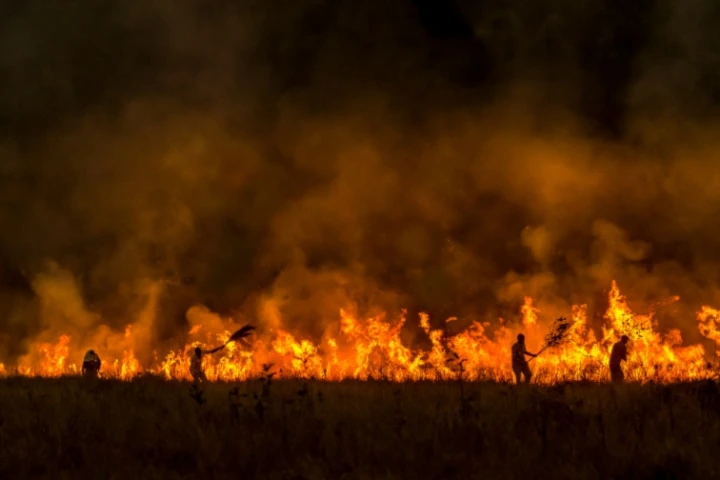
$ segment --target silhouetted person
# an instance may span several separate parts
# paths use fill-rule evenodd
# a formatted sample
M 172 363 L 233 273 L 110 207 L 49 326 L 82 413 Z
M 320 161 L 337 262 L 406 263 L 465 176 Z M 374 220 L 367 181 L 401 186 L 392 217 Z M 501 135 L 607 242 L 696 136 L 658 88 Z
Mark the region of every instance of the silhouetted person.
M 516 379 L 516 383 L 521 383 L 521 376 L 524 377 L 524 382 L 529 383 L 532 376 L 528 363 L 525 357 L 527 355 L 533 357 L 538 355 L 531 353 L 526 350 L 525 341 L 525 336 L 522 334 L 518 334 L 516 343 L 512 347 L 512 368 Z
M 82 366 L 82 376 L 85 378 L 90 378 L 94 379 L 98 378 L 98 376 L 101 366 L 101 361 L 98 355 L 92 350 L 88 350 L 85 355 Z
M 614 344 L 611 351 L 610 360 L 610 366 L 611 380 L 616 383 L 624 383 L 624 374 L 620 364 L 627 359 L 627 343 L 629 339 L 627 335 L 623 335 L 620 341 Z
M 196 347 L 190 361 L 190 372 L 193 378 L 196 383 L 208 381 L 202 367 L 202 357 L 204 353 L 199 347 Z

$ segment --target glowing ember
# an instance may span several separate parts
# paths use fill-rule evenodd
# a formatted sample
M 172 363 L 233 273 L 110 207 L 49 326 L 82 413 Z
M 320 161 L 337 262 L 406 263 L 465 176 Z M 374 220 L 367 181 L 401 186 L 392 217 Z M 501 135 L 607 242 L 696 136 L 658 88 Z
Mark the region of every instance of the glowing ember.
M 481 379 L 511 381 L 510 348 L 517 332 L 531 330 L 539 334 L 550 328 L 541 323 L 538 310 L 527 296 L 521 309 L 522 323 L 515 328 L 501 320 L 498 326 L 475 322 L 458 334 L 447 338 L 441 329 L 432 330 L 429 316 L 420 313 L 419 326 L 429 346 L 424 349 L 413 349 L 402 342 L 400 333 L 406 325 L 406 311 L 396 321 L 388 321 L 383 315 L 361 321 L 341 309 L 337 336 L 326 335 L 318 344 L 281 329 L 262 335 L 250 344 L 230 343 L 220 354 L 203 356 L 203 366 L 209 380 L 243 380 L 264 375 L 270 363 L 279 377 L 313 378 L 330 380 L 383 378 L 395 381 L 455 379 L 461 373 L 469 380 Z M 711 377 L 715 373 L 707 366 L 703 345 L 683 346 L 680 331 L 671 330 L 662 336 L 656 329 L 654 314 L 634 314 L 614 281 L 610 290 L 600 340 L 588 323 L 587 306 L 573 306 L 562 340 L 532 363 L 536 381 L 542 383 L 579 380 L 608 381 L 607 367 L 610 348 L 623 334 L 630 337 L 630 354 L 625 368 L 627 380 L 667 382 Z M 142 365 L 135 355 L 135 336 L 130 326 L 124 333 L 124 347 L 115 359 L 98 346 L 96 350 L 103 360 L 102 375 L 126 380 L 144 372 L 163 376 L 169 379 L 190 379 L 189 359 L 194 347 L 208 348 L 225 342 L 231 335 L 232 327 L 219 331 L 208 325 L 197 324 L 188 333 L 194 340 L 181 349 L 172 351 L 148 365 Z M 15 372 L 23 375 L 56 376 L 79 373 L 77 363 L 69 362 L 68 358 L 81 359 L 84 352 L 73 350 L 70 335 L 62 335 L 56 343 L 39 343 L 12 369 L 0 363 L 0 376 Z M 716 343 L 720 337 L 720 312 L 704 305 L 697 316 L 699 332 Z M 444 322 L 459 322 L 455 316 Z M 206 341 L 199 341 L 201 331 Z

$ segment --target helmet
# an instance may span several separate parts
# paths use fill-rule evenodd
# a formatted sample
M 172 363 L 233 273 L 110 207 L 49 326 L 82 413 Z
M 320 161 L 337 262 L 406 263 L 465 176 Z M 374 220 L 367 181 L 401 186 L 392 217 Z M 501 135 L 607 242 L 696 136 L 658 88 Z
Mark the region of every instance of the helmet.
M 627 343 L 629 341 L 629 337 L 627 335 L 623 335 L 621 338 L 621 340 L 623 343 Z
M 524 341 L 525 337 L 524 334 L 521 333 L 517 335 L 517 340 L 520 341 Z

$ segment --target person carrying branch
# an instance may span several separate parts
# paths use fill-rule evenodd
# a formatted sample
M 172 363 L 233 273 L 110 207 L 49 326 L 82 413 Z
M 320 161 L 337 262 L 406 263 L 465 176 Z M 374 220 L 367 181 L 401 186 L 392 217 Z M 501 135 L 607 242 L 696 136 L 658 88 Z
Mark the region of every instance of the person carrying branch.
M 624 383 L 624 373 L 621 366 L 621 362 L 626 361 L 628 353 L 627 348 L 627 344 L 630 338 L 626 335 L 623 335 L 619 341 L 613 345 L 610 357 L 610 370 L 612 383 Z
M 208 353 L 213 353 L 210 351 L 203 351 L 200 347 L 196 347 L 193 352 L 190 362 L 190 372 L 193 379 L 196 384 L 202 382 L 204 383 L 208 381 L 206 376 L 202 367 L 202 355 Z
M 101 361 L 98 355 L 91 349 L 87 351 L 84 357 L 82 368 L 82 374 L 83 378 L 97 379 L 101 365 Z
M 522 334 L 518 334 L 516 343 L 512 347 L 512 369 L 516 378 L 516 382 L 517 384 L 521 383 L 521 377 L 524 377 L 524 383 L 529 383 L 531 379 L 532 374 L 525 356 L 535 357 L 538 355 L 528 352 L 525 345 L 525 336 Z
M 206 383 L 208 380 L 202 367 L 202 357 L 206 354 L 212 354 L 223 349 L 231 342 L 239 342 L 244 345 L 249 346 L 243 339 L 251 334 L 255 327 L 250 325 L 247 325 L 236 331 L 223 345 L 210 350 L 204 351 L 198 346 L 194 350 L 190 360 L 190 372 L 193 379 L 196 384 L 201 383 Z

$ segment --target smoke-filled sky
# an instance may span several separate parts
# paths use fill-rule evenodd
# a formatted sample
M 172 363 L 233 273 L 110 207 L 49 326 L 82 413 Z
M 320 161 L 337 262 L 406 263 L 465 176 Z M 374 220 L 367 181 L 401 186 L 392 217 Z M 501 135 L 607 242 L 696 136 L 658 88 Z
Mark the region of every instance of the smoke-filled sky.
M 29 0 L 2 3 L 0 13 L 0 359 L 23 355 L 31 341 L 69 330 L 76 336 L 95 335 L 101 324 L 118 331 L 141 318 L 157 343 L 187 332 L 186 312 L 194 305 L 274 327 L 278 323 L 309 336 L 321 334 L 342 307 L 353 307 L 362 315 L 382 310 L 428 311 L 435 322 L 456 314 L 464 320 L 516 319 L 524 296 L 533 295 L 548 320 L 574 303 L 588 303 L 592 314 L 601 317 L 612 278 L 638 310 L 677 293 L 681 302 L 657 309 L 662 325 L 681 325 L 688 340 L 697 341 L 694 314 L 702 303 L 720 306 L 720 169 L 716 120 L 720 95 L 720 6 L 708 0 L 468 1 L 417 0 L 363 1 L 178 1 L 110 2 Z

